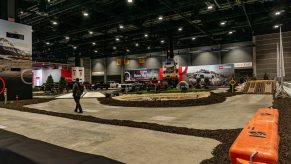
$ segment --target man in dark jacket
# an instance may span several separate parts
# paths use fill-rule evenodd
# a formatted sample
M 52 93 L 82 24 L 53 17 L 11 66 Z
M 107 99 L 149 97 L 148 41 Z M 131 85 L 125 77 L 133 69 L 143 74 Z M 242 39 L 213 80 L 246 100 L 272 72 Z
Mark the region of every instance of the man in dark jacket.
M 81 87 L 83 87 L 79 82 L 79 80 L 78 77 L 73 85 L 73 95 L 76 105 L 76 107 L 74 111 L 75 112 L 83 113 L 83 112 L 80 102 L 81 95 L 83 94 L 83 88 Z

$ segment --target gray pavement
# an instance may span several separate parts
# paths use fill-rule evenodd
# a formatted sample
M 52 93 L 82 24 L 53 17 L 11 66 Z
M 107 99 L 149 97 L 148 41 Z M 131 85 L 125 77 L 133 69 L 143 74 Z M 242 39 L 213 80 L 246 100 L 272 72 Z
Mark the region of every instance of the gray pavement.
M 143 122 L 151 122 L 166 125 L 178 126 L 199 129 L 229 129 L 242 128 L 255 113 L 258 108 L 271 106 L 273 100 L 271 95 L 257 95 L 246 94 L 242 95 L 239 95 L 227 98 L 226 102 L 204 106 L 165 108 L 145 108 L 121 107 L 102 105 L 95 99 L 82 99 L 81 103 L 85 112 L 83 115 L 90 115 L 101 118 L 110 119 L 131 120 Z M 75 105 L 73 99 L 60 99 L 39 104 L 28 105 L 27 107 L 40 109 L 41 110 L 45 110 L 66 113 L 73 113 L 74 105 Z M 149 101 L 144 103 L 150 103 Z
M 216 140 L 198 137 L 187 136 L 179 135 L 147 130 L 116 126 L 98 124 L 44 115 L 16 111 L 0 108 L 0 128 L 26 136 L 30 138 L 39 140 L 67 148 L 83 152 L 105 156 L 123 162 L 137 164 L 141 163 L 174 164 L 187 164 L 191 163 L 195 164 L 212 157 L 211 153 L 212 149 L 220 143 Z M 68 105 L 70 101 L 68 99 L 66 105 Z M 90 104 L 94 105 L 95 103 Z

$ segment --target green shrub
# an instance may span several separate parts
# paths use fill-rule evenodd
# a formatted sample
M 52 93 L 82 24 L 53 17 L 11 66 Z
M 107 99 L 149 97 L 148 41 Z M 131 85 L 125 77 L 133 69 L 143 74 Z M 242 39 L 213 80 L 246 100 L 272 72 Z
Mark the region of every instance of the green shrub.
M 66 87 L 67 89 L 67 83 L 64 77 L 61 77 L 59 83 L 59 89 L 60 93 L 63 93 L 63 91 Z
M 257 80 L 256 76 L 254 75 L 256 74 L 252 74 L 251 80 Z
M 112 97 L 111 93 L 105 93 L 105 97 L 107 98 L 111 98 Z
M 269 75 L 265 72 L 263 79 L 265 80 L 269 80 Z
M 45 87 L 45 91 L 52 91 L 52 89 L 54 86 L 54 81 L 51 75 L 49 75 L 46 81 Z

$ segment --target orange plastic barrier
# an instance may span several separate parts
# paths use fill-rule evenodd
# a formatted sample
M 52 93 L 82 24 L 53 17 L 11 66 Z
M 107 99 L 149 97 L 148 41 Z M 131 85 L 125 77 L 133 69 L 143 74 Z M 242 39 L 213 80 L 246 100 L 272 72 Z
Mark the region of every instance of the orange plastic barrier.
M 278 123 L 279 114 L 277 109 L 269 108 L 259 108 L 255 115 L 251 121 L 262 122 L 266 122 L 279 124 Z
M 248 123 L 244 128 L 231 147 L 229 153 L 232 164 L 278 164 L 278 148 L 279 144 L 278 127 L 278 112 L 276 109 L 260 108 L 255 115 Z

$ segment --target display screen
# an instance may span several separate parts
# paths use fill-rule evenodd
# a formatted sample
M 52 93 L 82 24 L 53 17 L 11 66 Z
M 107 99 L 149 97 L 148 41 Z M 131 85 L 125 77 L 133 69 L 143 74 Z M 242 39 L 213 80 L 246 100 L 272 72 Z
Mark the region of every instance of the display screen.
M 24 35 L 18 34 L 7 32 L 6 33 L 6 37 L 17 39 L 24 40 Z
M 11 72 L 12 71 L 20 72 L 21 70 L 21 68 L 10 68 Z

